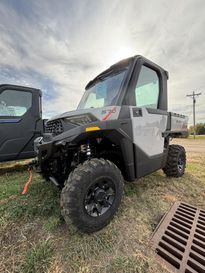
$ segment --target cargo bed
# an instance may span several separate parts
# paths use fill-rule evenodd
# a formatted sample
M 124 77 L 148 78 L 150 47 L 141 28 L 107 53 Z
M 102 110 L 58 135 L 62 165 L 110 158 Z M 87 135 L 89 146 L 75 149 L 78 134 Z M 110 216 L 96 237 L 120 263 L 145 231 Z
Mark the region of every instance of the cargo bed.
M 172 112 L 168 112 L 168 123 L 166 133 L 172 136 L 173 137 L 187 137 L 188 133 L 188 117 L 184 115 L 179 114 Z

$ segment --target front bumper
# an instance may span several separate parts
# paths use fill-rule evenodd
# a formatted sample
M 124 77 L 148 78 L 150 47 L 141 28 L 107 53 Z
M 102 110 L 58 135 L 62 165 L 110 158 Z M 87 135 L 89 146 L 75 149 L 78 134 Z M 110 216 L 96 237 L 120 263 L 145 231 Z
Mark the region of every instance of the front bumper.
M 44 137 L 40 137 L 36 139 L 35 138 L 34 145 L 34 149 L 37 155 L 37 160 L 39 165 L 41 165 L 41 163 L 48 159 L 52 154 L 54 146 L 54 142 L 51 140 L 51 136 L 49 140 L 51 141 L 45 142 L 44 140 L 46 136 L 48 138 L 47 134 L 46 134 L 42 136 Z

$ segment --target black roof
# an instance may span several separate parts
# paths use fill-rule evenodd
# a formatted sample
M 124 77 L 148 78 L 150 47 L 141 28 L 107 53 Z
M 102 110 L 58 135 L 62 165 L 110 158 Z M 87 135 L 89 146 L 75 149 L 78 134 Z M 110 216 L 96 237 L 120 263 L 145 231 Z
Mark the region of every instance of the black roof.
M 153 65 L 159 69 L 159 70 L 164 71 L 168 79 L 168 72 L 161 67 L 155 63 L 153 62 L 141 55 L 136 55 L 122 60 L 112 65 L 107 69 L 98 75 L 86 85 L 85 89 L 89 88 L 96 80 L 101 78 L 104 77 L 110 73 L 114 70 L 117 70 L 124 67 L 128 66 L 131 62 L 135 61 L 135 62 L 140 59 L 144 60 L 147 63 L 151 65 Z

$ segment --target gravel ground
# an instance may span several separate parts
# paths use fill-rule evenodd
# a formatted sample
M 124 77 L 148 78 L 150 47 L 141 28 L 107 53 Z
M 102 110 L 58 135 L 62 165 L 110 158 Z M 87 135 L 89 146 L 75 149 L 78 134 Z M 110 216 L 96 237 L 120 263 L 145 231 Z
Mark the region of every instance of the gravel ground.
M 177 138 L 179 139 L 172 139 L 174 140 L 170 143 L 173 144 L 178 144 L 184 146 L 188 155 L 191 153 L 198 154 L 204 154 L 205 156 L 205 139 L 181 139 Z

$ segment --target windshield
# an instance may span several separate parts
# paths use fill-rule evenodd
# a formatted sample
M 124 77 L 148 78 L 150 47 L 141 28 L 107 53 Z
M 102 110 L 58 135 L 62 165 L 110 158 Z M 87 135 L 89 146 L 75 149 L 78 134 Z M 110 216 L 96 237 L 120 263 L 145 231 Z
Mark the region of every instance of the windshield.
M 98 108 L 108 106 L 115 105 L 117 101 L 122 84 L 127 68 L 122 69 L 124 70 L 115 71 L 107 76 L 101 78 L 97 78 L 93 85 L 86 90 L 82 98 L 78 107 L 78 109 Z

